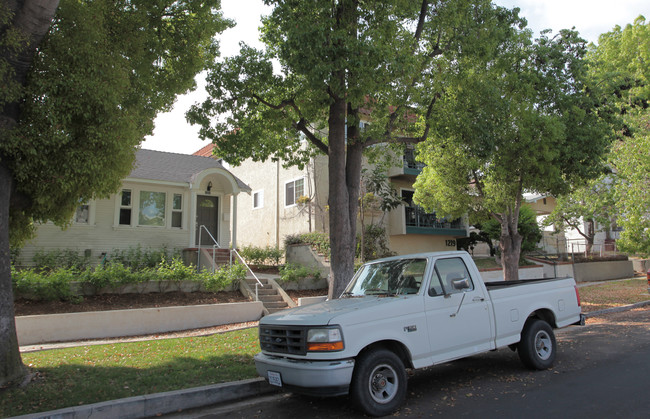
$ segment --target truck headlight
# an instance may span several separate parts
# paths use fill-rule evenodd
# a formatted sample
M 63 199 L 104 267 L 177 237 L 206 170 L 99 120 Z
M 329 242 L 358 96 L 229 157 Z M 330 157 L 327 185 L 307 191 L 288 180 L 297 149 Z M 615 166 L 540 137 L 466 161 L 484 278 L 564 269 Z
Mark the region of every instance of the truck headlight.
M 329 328 L 319 328 L 309 329 L 307 335 L 307 351 L 339 351 L 344 349 L 344 346 L 341 331 L 339 327 L 331 327 Z

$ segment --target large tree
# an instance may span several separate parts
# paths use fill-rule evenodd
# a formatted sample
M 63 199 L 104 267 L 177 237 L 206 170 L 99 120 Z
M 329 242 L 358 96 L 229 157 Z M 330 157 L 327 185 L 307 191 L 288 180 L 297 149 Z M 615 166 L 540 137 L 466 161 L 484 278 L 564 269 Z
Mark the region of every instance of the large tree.
M 617 131 L 618 137 L 610 155 L 610 161 L 613 172 L 609 179 L 613 184 L 617 214 L 617 224 L 623 227 L 618 245 L 623 250 L 650 255 L 650 196 L 647 192 L 650 186 L 650 95 L 650 24 L 641 16 L 632 23 L 623 28 L 617 26 L 611 31 L 600 36 L 598 46 L 593 46 L 589 55 L 592 73 L 604 90 L 604 102 L 613 105 L 620 120 Z
M 592 176 L 600 170 L 608 143 L 607 127 L 599 117 L 594 97 L 589 92 L 584 57 L 587 46 L 575 31 L 566 30 L 551 38 L 545 33 L 533 42 L 529 32 L 523 31 L 513 35 L 509 41 L 493 51 L 493 55 L 486 63 L 459 59 L 447 70 L 457 77 L 445 87 L 445 93 L 436 104 L 438 116 L 428 140 L 419 146 L 419 158 L 427 165 L 415 183 L 415 200 L 421 205 L 443 215 L 455 216 L 469 210 L 471 214 L 491 217 L 499 222 L 501 230 L 499 243 L 505 280 L 517 280 L 522 237 L 517 227 L 524 192 L 558 195 L 566 191 L 569 185 Z
M 369 0 L 266 0 L 275 6 L 270 16 L 263 19 L 262 38 L 267 50 L 259 51 L 243 45 L 239 56 L 224 61 L 209 74 L 207 89 L 211 98 L 192 109 L 188 116 L 190 121 L 201 125 L 201 135 L 212 140 L 219 156 L 235 164 L 248 157 L 256 160 L 279 159 L 288 164 L 303 164 L 311 151 L 328 155 L 329 193 L 329 229 L 331 244 L 331 297 L 338 297 L 353 274 L 362 156 L 364 149 L 379 143 L 415 143 L 427 137 L 434 103 L 442 90 L 445 64 L 465 55 L 479 56 L 497 45 L 499 37 L 510 30 L 513 23 L 519 23 L 517 13 L 496 7 L 488 1 L 451 0 L 445 1 Z M 359 122 L 363 115 L 371 120 L 370 126 L 361 130 Z M 311 147 L 303 147 L 303 138 Z
M 15 328 L 9 250 L 9 240 L 18 243 L 33 232 L 33 222 L 51 221 L 66 226 L 79 202 L 107 196 L 117 190 L 123 177 L 131 170 L 136 147 L 152 130 L 154 115 L 171 107 L 176 96 L 193 88 L 196 74 L 213 63 L 219 50 L 214 36 L 232 24 L 219 13 L 220 1 L 134 0 L 66 0 L 60 1 L 25 0 L 1 2 L 0 7 L 0 74 L 4 80 L 0 99 L 0 386 L 21 377 L 25 372 L 18 349 Z

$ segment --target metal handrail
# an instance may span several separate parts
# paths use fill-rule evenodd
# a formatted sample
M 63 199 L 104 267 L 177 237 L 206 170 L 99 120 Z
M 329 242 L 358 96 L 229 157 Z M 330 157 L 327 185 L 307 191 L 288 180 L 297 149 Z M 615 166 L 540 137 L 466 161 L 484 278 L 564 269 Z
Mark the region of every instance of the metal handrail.
M 210 232 L 205 225 L 200 225 L 199 232 L 198 246 L 197 255 L 197 273 L 200 269 L 200 259 L 202 244 L 202 230 L 205 230 L 214 243 L 212 246 L 212 267 L 213 273 L 215 270 L 215 252 L 216 248 L 221 248 L 217 240 L 213 236 Z
M 233 260 L 233 256 L 232 258 L 233 253 L 238 257 L 241 262 L 252 275 L 256 281 L 255 288 L 255 297 L 256 301 L 259 301 L 258 292 L 258 286 L 260 286 L 264 289 L 264 286 L 259 279 L 244 260 L 237 250 L 235 249 L 231 249 L 230 258 L 230 264 L 232 267 Z

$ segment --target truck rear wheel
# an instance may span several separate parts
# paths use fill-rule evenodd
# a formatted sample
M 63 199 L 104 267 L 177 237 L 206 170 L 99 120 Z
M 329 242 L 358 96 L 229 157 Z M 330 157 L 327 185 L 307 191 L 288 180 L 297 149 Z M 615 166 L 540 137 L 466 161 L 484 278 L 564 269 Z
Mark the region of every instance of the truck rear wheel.
M 350 394 L 353 402 L 359 409 L 372 416 L 383 416 L 392 413 L 399 408 L 406 398 L 407 376 L 403 361 L 394 353 L 385 349 L 377 349 L 368 352 L 357 359 L 351 383 Z
M 539 319 L 529 319 L 526 323 L 522 332 L 521 339 L 517 347 L 518 354 L 520 359 L 525 366 L 531 369 L 542 370 L 550 368 L 553 364 L 556 356 L 556 340 L 552 327 L 546 322 Z

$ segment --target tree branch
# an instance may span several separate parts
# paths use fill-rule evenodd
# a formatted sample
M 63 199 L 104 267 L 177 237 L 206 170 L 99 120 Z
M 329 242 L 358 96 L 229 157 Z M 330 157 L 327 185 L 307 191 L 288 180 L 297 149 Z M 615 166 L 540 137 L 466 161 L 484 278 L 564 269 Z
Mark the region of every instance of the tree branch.
M 324 143 L 308 129 L 306 121 L 303 117 L 297 123 L 293 123 L 294 128 L 303 133 L 311 143 L 315 146 L 322 152 L 326 155 L 329 155 L 329 147 Z
M 428 9 L 429 1 L 427 0 L 423 0 L 422 3 L 417 27 L 414 36 L 414 49 L 420 40 L 421 36 L 424 26 Z

